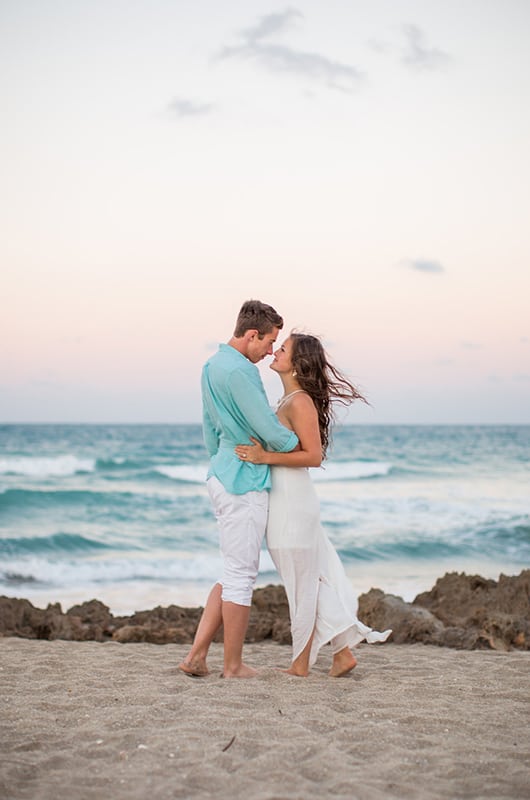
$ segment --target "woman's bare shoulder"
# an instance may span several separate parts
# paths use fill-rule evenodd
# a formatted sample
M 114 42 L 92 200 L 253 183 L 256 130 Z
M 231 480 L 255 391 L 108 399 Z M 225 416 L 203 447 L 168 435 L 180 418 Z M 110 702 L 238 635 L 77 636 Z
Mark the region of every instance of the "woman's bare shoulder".
M 314 403 L 310 395 L 304 391 L 299 391 L 290 398 L 289 405 L 289 410 L 295 412 L 306 412 L 312 409 L 316 411 Z

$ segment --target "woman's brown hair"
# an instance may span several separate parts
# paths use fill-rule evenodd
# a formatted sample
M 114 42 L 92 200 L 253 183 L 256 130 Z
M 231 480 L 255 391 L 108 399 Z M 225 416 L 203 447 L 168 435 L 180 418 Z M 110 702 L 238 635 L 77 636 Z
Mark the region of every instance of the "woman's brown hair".
M 290 336 L 292 344 L 291 357 L 292 365 L 301 388 L 310 395 L 317 409 L 323 457 L 324 457 L 331 442 L 331 430 L 335 417 L 333 405 L 337 403 L 347 406 L 357 399 L 367 403 L 366 399 L 344 375 L 334 366 L 330 362 L 320 340 L 315 335 L 292 332 Z

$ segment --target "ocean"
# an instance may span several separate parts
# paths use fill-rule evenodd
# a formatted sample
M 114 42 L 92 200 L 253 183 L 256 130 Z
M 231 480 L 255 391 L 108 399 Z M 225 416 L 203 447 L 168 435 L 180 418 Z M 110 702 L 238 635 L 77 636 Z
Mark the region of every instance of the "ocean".
M 117 615 L 161 605 L 203 605 L 211 586 L 222 574 L 216 527 L 205 485 L 207 458 L 200 425 L 47 425 L 0 425 L 0 594 L 27 598 L 40 607 L 59 601 L 65 610 L 76 603 L 98 597 Z M 530 566 L 530 426 L 357 426 L 337 427 L 330 455 L 323 468 L 311 470 L 321 502 L 322 522 L 339 553 L 357 595 L 376 587 L 411 601 L 419 591 L 429 590 L 447 570 L 498 578 L 499 574 L 516 574 Z M 257 586 L 280 582 L 271 560 L 263 548 Z

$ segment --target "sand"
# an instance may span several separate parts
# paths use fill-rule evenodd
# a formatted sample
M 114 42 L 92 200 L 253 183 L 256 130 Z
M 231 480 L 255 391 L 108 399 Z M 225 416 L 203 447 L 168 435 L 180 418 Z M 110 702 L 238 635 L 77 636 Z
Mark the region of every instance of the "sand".
M 325 647 L 309 679 L 286 676 L 274 668 L 288 666 L 290 648 L 268 642 L 244 647 L 247 661 L 262 670 L 253 680 L 221 680 L 222 645 L 213 645 L 210 663 L 212 674 L 203 680 L 186 677 L 175 668 L 187 651 L 187 646 L 27 640 L 8 637 L 0 640 L 1 721 L 0 726 L 0 798 L 61 799 L 86 799 L 237 798 L 268 800 L 287 798 L 422 798 L 530 798 L 530 652 L 459 651 L 422 645 L 361 645 L 357 650 L 359 665 L 349 678 L 328 679 L 329 649 Z

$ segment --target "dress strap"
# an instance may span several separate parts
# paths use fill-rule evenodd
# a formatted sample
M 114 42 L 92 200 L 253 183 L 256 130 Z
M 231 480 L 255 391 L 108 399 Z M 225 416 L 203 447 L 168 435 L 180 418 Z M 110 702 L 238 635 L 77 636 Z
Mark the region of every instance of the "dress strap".
M 276 412 L 277 411 L 285 404 L 285 402 L 289 399 L 294 395 L 301 392 L 308 393 L 303 390 L 304 389 L 298 389 L 300 390 L 295 390 L 286 395 L 278 401 L 276 408 Z

